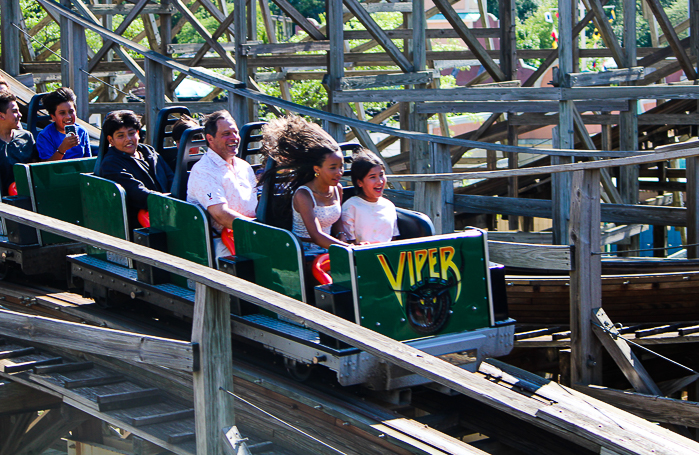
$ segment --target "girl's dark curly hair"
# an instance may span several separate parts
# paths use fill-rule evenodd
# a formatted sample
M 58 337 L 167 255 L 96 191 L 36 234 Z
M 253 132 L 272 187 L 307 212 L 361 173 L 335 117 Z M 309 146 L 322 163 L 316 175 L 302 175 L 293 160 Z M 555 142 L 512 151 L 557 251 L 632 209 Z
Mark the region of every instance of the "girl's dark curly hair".
M 273 159 L 277 164 L 276 168 L 267 173 L 262 177 L 262 181 L 280 174 L 287 174 L 289 182 L 285 192 L 292 194 L 300 186 L 312 180 L 315 173 L 313 167 L 322 165 L 329 153 L 340 152 L 340 148 L 335 140 L 317 124 L 311 123 L 298 116 L 288 116 L 273 120 L 262 128 L 262 150 L 267 159 Z

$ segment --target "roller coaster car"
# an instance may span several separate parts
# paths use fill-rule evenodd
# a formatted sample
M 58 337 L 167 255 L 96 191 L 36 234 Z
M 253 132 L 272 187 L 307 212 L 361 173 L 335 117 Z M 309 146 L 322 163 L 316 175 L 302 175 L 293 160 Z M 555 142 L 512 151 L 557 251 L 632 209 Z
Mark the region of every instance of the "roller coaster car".
M 13 170 L 15 178 L 17 194 L 3 198 L 4 203 L 30 210 L 65 221 L 81 225 L 85 224 L 78 183 L 80 174 L 91 171 L 95 163 L 95 157 L 27 164 L 15 164 Z M 66 271 L 65 255 L 83 252 L 86 245 L 15 222 L 2 219 L 4 235 L 0 236 L 0 275 L 4 276 L 10 268 L 18 267 L 27 275 L 40 275 L 47 274 L 56 280 L 65 279 Z M 49 116 L 40 114 L 43 107 L 40 100 L 44 94 L 36 94 L 30 102 L 27 124 L 30 131 L 35 135 L 39 132 L 38 125 L 48 120 Z
M 286 224 L 275 216 L 275 201 L 282 182 L 273 181 L 262 189 L 257 221 L 234 220 L 236 255 L 220 259 L 214 264 L 211 232 L 205 210 L 183 201 L 189 167 L 197 157 L 189 152 L 191 148 L 203 144 L 196 137 L 200 129 L 191 129 L 185 133 L 180 143 L 173 195 L 149 195 L 150 228 L 134 230 L 134 241 L 204 265 L 208 265 L 326 310 L 360 325 L 473 370 L 485 356 L 506 355 L 512 348 L 514 321 L 507 317 L 502 268 L 488 263 L 486 233 L 475 229 L 455 234 L 435 236 L 432 224 L 425 215 L 399 209 L 399 228 L 404 239 L 384 244 L 349 247 L 331 246 L 330 251 L 332 285 L 314 286 L 307 268 L 308 262 L 296 237 L 287 230 L 260 221 Z M 341 385 L 363 384 L 377 390 L 394 390 L 431 382 L 397 367 L 381 363 L 373 356 L 251 304 L 231 297 L 233 332 L 237 337 L 255 341 L 284 356 L 289 365 L 322 364 L 334 371 Z M 98 286 L 128 294 L 185 317 L 191 317 L 195 287 L 185 279 L 138 263 L 132 268 L 93 254 L 71 257 L 73 275 Z M 241 128 L 241 158 L 248 158 L 256 149 L 251 145 L 260 141 L 259 123 Z

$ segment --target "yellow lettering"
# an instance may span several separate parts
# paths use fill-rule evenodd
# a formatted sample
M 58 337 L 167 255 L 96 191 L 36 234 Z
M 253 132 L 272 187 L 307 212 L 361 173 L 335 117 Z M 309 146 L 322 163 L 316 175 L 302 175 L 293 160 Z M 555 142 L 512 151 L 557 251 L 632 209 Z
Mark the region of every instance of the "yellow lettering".
M 422 270 L 427 259 L 428 253 L 427 255 L 427 250 L 414 250 L 415 260 L 415 264 L 416 278 L 417 282 L 422 281 Z
M 407 263 L 409 275 L 409 279 L 410 285 L 411 287 L 415 285 L 416 284 L 415 279 L 415 272 L 413 266 L 413 257 L 412 252 L 407 252 Z
M 449 246 L 445 247 L 441 247 L 440 250 L 441 274 L 441 278 L 446 281 L 448 278 L 448 272 L 451 268 L 457 283 L 457 292 L 456 297 L 453 301 L 457 301 L 460 295 L 461 289 L 461 282 L 460 273 L 454 261 L 455 251 L 454 247 Z
M 438 250 L 435 248 L 433 248 L 428 250 L 429 265 L 428 268 L 430 278 L 439 278 L 439 274 L 435 269 L 436 264 L 437 266 L 437 258 L 436 254 Z
M 398 269 L 396 275 L 394 276 L 388 263 L 384 255 L 382 254 L 377 255 L 379 261 L 392 287 L 401 306 L 403 306 L 402 287 L 406 256 L 406 252 L 401 252 L 400 255 Z

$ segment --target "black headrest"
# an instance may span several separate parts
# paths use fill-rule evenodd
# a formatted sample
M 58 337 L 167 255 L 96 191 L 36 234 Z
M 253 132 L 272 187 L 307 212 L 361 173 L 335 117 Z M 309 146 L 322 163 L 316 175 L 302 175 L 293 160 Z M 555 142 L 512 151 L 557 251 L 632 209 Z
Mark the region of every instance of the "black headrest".
M 172 146 L 165 146 L 166 138 L 172 136 L 172 131 L 167 128 L 175 123 L 182 114 L 190 115 L 190 110 L 184 106 L 170 106 L 159 111 L 156 121 L 156 128 L 153 146 L 169 166 L 174 170 L 176 166 L 178 148 L 176 145 Z
M 430 218 L 423 213 L 396 207 L 398 227 L 400 233 L 399 238 L 401 239 L 405 239 L 430 236 L 435 235 L 435 228 Z
M 28 131 L 36 138 L 38 134 L 38 124 L 41 122 L 50 122 L 50 118 L 49 114 L 39 115 L 39 111 L 45 108 L 43 107 L 42 97 L 48 93 L 44 92 L 33 96 L 28 106 L 28 114 L 26 122 Z
M 206 142 L 203 136 L 203 127 L 189 128 L 183 134 L 179 144 L 173 182 L 171 192 L 173 197 L 182 200 L 186 200 L 187 186 L 189 176 L 189 172 L 194 164 L 202 157 L 206 149 Z M 203 148 L 201 153 L 190 154 L 190 149 L 198 147 Z
M 102 176 L 101 171 L 101 164 L 103 159 L 107 152 L 109 145 L 104 129 L 104 124 L 100 135 L 99 150 L 97 160 L 96 159 L 94 170 L 94 174 L 101 177 Z
M 267 122 L 254 122 L 243 125 L 239 132 L 241 140 L 239 146 L 238 153 L 238 157 L 244 160 L 249 156 L 255 155 L 261 153 L 260 147 L 252 148 L 250 144 L 254 143 L 261 142 L 262 138 L 261 130 L 263 126 L 267 124 Z

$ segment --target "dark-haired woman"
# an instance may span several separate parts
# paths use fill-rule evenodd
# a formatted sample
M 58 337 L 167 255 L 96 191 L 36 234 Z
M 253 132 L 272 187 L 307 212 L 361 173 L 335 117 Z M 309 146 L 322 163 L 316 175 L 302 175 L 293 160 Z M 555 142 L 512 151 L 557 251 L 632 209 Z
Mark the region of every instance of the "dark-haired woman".
M 287 191 L 292 194 L 293 233 L 302 241 L 305 252 L 326 249 L 333 244 L 347 245 L 346 236 L 341 230 L 341 212 L 342 190 L 340 182 L 343 172 L 343 157 L 339 147 L 335 140 L 319 126 L 296 116 L 289 116 L 272 121 L 263 128 L 263 143 L 266 154 L 277 162 L 280 170 L 290 172 L 291 178 Z
M 343 229 L 347 234 L 348 240 L 352 243 L 378 243 L 390 241 L 399 235 L 395 205 L 383 196 L 386 183 L 385 170 L 383 164 L 375 154 L 367 150 L 362 150 L 353 156 L 353 161 L 351 170 L 353 184 L 355 188 L 356 195 L 348 200 L 342 207 L 342 217 Z

